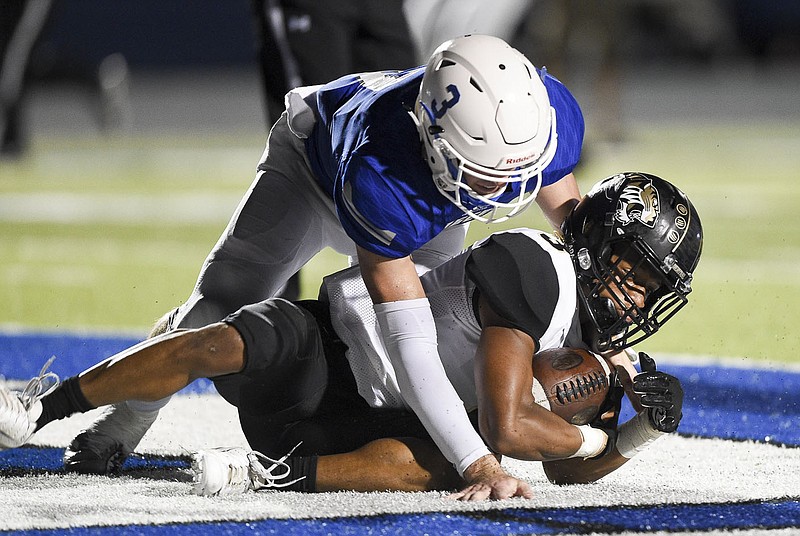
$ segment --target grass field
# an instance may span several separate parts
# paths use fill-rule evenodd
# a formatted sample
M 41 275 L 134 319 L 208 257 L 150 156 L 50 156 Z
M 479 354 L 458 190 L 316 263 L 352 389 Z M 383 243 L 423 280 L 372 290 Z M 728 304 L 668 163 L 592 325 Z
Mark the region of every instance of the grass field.
M 29 154 L 21 161 L 0 161 L 0 324 L 45 330 L 78 329 L 145 332 L 153 320 L 182 301 L 190 292 L 199 268 L 250 181 L 263 144 L 260 136 L 250 134 L 239 137 L 108 138 L 36 138 Z M 694 200 L 706 229 L 704 254 L 697 272 L 690 305 L 664 330 L 641 347 L 651 351 L 797 362 L 800 348 L 796 330 L 800 316 L 800 284 L 797 276 L 800 263 L 800 218 L 797 207 L 800 200 L 800 124 L 759 124 L 744 126 L 675 126 L 655 129 L 633 128 L 626 142 L 614 144 L 591 143 L 586 146 L 585 160 L 578 172 L 581 189 L 616 171 L 639 170 L 655 173 L 676 183 Z M 314 297 L 321 276 L 344 265 L 344 259 L 326 250 L 303 273 L 303 296 Z M 545 225 L 535 208 L 505 227 Z M 486 225 L 474 225 L 469 238 L 475 239 L 491 231 Z

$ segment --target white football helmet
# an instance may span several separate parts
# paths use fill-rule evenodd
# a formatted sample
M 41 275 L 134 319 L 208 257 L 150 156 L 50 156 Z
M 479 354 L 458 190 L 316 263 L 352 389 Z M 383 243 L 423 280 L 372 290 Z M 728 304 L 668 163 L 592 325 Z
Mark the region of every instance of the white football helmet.
M 519 52 L 499 38 L 483 35 L 468 35 L 445 42 L 433 54 L 426 67 L 415 112 L 427 158 L 438 190 L 471 218 L 484 222 L 499 222 L 520 213 L 535 199 L 541 185 L 541 174 L 553 159 L 557 147 L 556 118 L 543 82 L 533 65 Z M 508 184 L 499 194 L 481 195 L 467 185 L 465 174 L 486 181 Z

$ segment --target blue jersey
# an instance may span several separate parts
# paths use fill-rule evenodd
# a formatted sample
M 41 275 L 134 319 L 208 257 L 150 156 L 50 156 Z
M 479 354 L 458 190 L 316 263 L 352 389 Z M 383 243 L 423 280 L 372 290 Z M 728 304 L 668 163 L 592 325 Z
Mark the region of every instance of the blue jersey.
M 447 226 L 464 218 L 464 213 L 437 190 L 425 157 L 420 136 L 412 116 L 424 69 L 419 67 L 411 70 L 349 75 L 321 87 L 316 96 L 318 119 L 306 143 L 309 161 L 319 183 L 332 198 L 345 231 L 361 248 L 392 259 L 407 256 L 431 240 Z M 544 74 L 544 82 L 556 113 L 558 141 L 556 156 L 543 173 L 543 186 L 554 183 L 573 170 L 578 161 L 583 140 L 584 122 L 579 106 L 567 89 L 553 77 Z M 507 192 L 499 200 L 513 199 L 518 193 Z

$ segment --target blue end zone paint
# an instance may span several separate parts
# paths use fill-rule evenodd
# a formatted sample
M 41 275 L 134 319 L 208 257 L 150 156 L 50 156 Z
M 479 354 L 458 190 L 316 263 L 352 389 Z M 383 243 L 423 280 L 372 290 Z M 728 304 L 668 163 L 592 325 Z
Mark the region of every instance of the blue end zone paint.
M 763 528 L 776 529 L 800 526 L 800 501 L 797 497 L 782 500 L 725 504 L 683 504 L 580 508 L 509 509 L 480 512 L 428 513 L 294 520 L 263 520 L 244 523 L 230 522 L 176 524 L 167 525 L 72 528 L 68 530 L 0 532 L 4 534 L 94 534 L 106 536 L 134 533 L 144 535 L 156 534 L 207 535 L 248 533 L 253 534 L 310 535 L 335 534 L 339 535 L 474 534 L 494 535 L 519 534 L 564 534 L 614 533 L 625 531 L 650 532 L 687 530 L 691 531 L 732 530 Z M 47 472 L 55 476 L 63 472 L 61 463 L 62 449 L 25 447 L 8 451 L 0 451 L 0 477 Z M 125 464 L 122 472 L 162 471 L 166 469 L 189 469 L 188 457 L 143 455 L 131 457 Z
M 59 473 L 63 472 L 63 465 L 62 458 L 65 450 L 61 448 L 40 448 L 27 446 L 16 449 L 0 451 L 0 475 L 19 474 L 32 470 Z M 122 467 L 122 471 L 172 468 L 179 469 L 188 469 L 190 465 L 189 456 L 162 456 L 134 454 L 128 457 Z
M 0 375 L 13 379 L 27 379 L 36 375 L 44 362 L 52 356 L 57 356 L 52 369 L 60 375 L 65 377 L 77 374 L 89 366 L 142 341 L 133 337 L 105 336 L 62 333 L 46 334 L 26 333 L 24 334 L 0 334 Z
M 749 439 L 771 443 L 800 446 L 800 373 L 771 370 L 723 368 L 676 368 L 675 375 L 682 379 L 686 390 L 688 409 L 684 410 L 685 418 L 681 423 L 680 432 L 701 436 L 743 440 Z
M 779 501 L 725 504 L 653 506 L 604 508 L 511 509 L 473 513 L 432 513 L 313 519 L 307 520 L 265 520 L 242 523 L 228 522 L 142 526 L 98 527 L 8 532 L 2 534 L 37 535 L 92 535 L 113 536 L 133 533 L 142 535 L 167 534 L 181 535 L 272 534 L 291 536 L 320 535 L 391 535 L 424 534 L 450 535 L 479 534 L 489 536 L 515 534 L 555 535 L 560 534 L 612 534 L 624 531 L 636 531 L 644 534 L 656 532 L 765 529 L 791 528 L 800 526 L 800 501 L 792 499 Z
M 669 365 L 663 369 L 681 379 L 685 394 L 682 419 L 679 430 L 680 434 L 700 437 L 746 440 L 790 446 L 800 446 L 800 373 L 786 370 L 773 370 L 707 366 L 701 367 Z M 634 411 L 626 404 L 621 415 L 621 423 L 631 417 Z

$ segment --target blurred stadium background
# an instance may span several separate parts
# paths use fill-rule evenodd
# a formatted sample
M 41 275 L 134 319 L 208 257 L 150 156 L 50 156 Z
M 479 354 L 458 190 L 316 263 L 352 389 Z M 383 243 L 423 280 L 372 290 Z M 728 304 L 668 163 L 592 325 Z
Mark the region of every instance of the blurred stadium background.
M 144 336 L 152 321 L 188 296 L 201 264 L 254 175 L 266 136 L 261 85 L 255 59 L 254 33 L 248 1 L 183 0 L 123 2 L 86 0 L 56 3 L 32 60 L 23 106 L 22 145 L 0 158 L 0 325 L 8 330 L 125 332 Z M 582 103 L 588 127 L 583 161 L 576 174 L 584 191 L 597 180 L 621 170 L 647 170 L 677 183 L 695 201 L 704 222 L 707 239 L 690 306 L 643 348 L 655 352 L 796 362 L 800 347 L 795 330 L 800 320 L 800 215 L 800 6 L 790 1 L 760 2 L 756 0 L 580 2 L 539 0 L 512 42 L 568 85 Z M 345 265 L 345 260 L 325 251 L 302 274 L 302 296 L 313 297 L 322 275 Z M 545 226 L 536 208 L 513 221 L 513 226 Z M 475 224 L 470 238 L 482 237 L 491 229 Z

